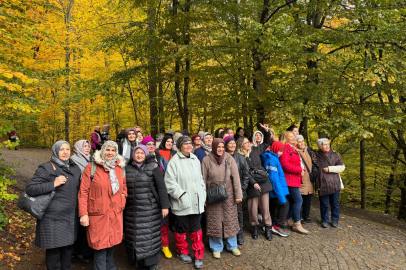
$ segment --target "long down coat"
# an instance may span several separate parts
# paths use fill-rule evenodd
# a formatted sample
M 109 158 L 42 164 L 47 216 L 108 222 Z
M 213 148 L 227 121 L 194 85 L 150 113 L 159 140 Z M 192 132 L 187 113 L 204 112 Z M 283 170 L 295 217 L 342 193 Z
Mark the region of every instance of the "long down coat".
M 89 215 L 89 225 L 87 228 L 87 237 L 89 246 L 96 250 L 106 249 L 112 247 L 121 243 L 123 238 L 123 210 L 125 206 L 127 193 L 126 180 L 123 174 L 125 164 L 125 160 L 121 155 L 116 163 L 115 171 L 119 185 L 119 189 L 113 196 L 109 174 L 109 171 L 102 166 L 101 162 L 100 151 L 96 151 L 94 155 L 94 161 L 97 165 L 96 171 L 93 180 L 90 180 L 92 163 L 86 167 L 82 176 L 82 180 L 78 197 L 79 203 L 79 218 L 85 215 Z
M 225 157 L 221 164 L 219 165 L 215 158 L 213 152 L 203 159 L 202 166 L 202 172 L 204 181 L 206 185 L 206 189 L 209 190 L 212 182 L 215 182 L 224 186 L 225 178 L 227 178 L 226 190 L 229 198 L 219 203 L 211 204 L 207 203 L 206 208 L 207 235 L 218 238 L 229 238 L 237 235 L 240 230 L 238 220 L 238 216 L 236 199 L 241 199 L 243 198 L 241 185 L 239 176 L 239 172 L 235 161 L 233 157 L 227 153 L 225 153 Z M 226 161 L 227 163 L 227 172 L 226 169 Z
M 126 173 L 128 193 L 126 207 L 124 213 L 125 243 L 128 256 L 131 260 L 136 261 L 151 257 L 158 253 L 161 249 L 161 227 L 162 209 L 168 209 L 170 206 L 167 191 L 162 173 L 155 160 L 155 156 L 149 154 L 141 168 L 130 163 L 126 167 Z
M 40 248 L 47 249 L 62 247 L 71 245 L 76 241 L 79 220 L 77 216 L 78 212 L 78 205 L 77 198 L 80 182 L 81 172 L 78 166 L 71 160 L 69 160 L 70 165 L 69 169 L 60 167 L 54 162 L 55 172 L 50 162 L 46 163 L 40 165 L 26 188 L 27 195 L 32 196 L 37 196 L 50 193 L 55 189 L 55 194 L 41 220 L 37 220 L 35 244 Z M 66 183 L 55 188 L 54 185 L 55 178 L 62 175 L 68 179 Z

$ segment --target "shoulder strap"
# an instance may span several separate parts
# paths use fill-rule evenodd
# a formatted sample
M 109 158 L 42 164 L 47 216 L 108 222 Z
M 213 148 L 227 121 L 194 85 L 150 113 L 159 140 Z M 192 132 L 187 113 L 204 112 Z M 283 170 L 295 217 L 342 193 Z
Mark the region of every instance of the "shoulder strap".
M 56 172 L 56 169 L 53 163 L 52 162 L 48 162 L 52 165 L 54 171 Z
M 225 161 L 225 186 L 227 182 L 227 158 Z
M 311 173 L 306 163 L 301 154 L 299 154 L 301 159 L 305 166 L 309 174 Z
M 92 162 L 91 172 L 91 176 L 90 177 L 91 181 L 93 181 L 94 175 L 96 171 L 97 167 L 96 163 L 94 162 Z

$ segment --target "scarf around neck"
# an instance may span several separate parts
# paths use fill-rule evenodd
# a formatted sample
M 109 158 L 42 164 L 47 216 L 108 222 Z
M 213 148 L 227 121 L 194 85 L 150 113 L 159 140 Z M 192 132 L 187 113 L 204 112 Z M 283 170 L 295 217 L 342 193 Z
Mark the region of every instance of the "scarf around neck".
M 52 149 L 53 153 L 51 157 L 51 161 L 52 161 L 61 167 L 69 169 L 69 160 L 65 161 L 60 160 L 59 157 L 59 153 L 61 148 L 63 144 L 67 144 L 69 147 L 70 149 L 70 144 L 66 141 L 58 141 L 53 145 Z
M 108 142 L 104 143 L 101 149 L 100 157 L 102 161 L 101 163 L 105 169 L 109 170 L 109 176 L 111 184 L 113 195 L 119 190 L 119 183 L 116 174 L 115 170 L 117 159 L 118 161 L 118 152 L 117 154 L 118 148 L 118 144 L 113 141 L 106 141 Z M 114 158 L 108 162 L 105 158 L 105 153 L 108 146 L 117 148 L 116 149 L 116 154 Z

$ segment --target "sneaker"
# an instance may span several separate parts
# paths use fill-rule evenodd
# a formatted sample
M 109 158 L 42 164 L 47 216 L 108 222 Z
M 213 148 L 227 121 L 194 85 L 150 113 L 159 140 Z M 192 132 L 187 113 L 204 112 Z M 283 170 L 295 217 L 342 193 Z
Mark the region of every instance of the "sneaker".
M 221 254 L 220 256 L 220 254 L 222 253 L 218 252 L 213 252 L 213 257 L 217 259 L 220 259 Z
M 239 255 L 240 257 L 241 253 L 239 249 L 238 248 L 231 250 L 231 251 L 233 255 L 238 257 Z
M 312 223 L 312 221 L 309 217 L 304 219 L 305 223 Z
M 338 228 L 338 221 L 332 221 L 332 225 L 331 223 L 332 227 L 337 228 Z
M 288 237 L 289 235 L 285 230 L 279 227 L 272 226 L 272 229 L 271 229 L 273 233 L 277 234 L 282 237 Z
M 203 260 L 195 260 L 194 267 L 195 269 L 199 269 L 203 268 Z
M 188 264 L 192 263 L 192 259 L 189 255 L 183 254 L 177 254 L 177 256 L 183 263 Z
M 321 227 L 324 228 L 328 228 L 328 222 L 322 222 Z
M 301 218 L 301 224 L 305 224 L 306 223 L 305 219 Z
M 262 215 L 263 214 L 258 214 L 258 222 L 261 223 L 262 223 L 263 218 Z

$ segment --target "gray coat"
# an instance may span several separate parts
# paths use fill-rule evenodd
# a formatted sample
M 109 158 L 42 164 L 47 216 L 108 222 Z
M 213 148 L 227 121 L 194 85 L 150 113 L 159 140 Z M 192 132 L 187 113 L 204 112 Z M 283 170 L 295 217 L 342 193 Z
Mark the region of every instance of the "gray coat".
M 79 167 L 81 171 L 82 174 L 87 165 L 91 163 L 93 161 L 88 162 L 85 157 L 84 158 L 81 154 L 77 154 L 77 153 L 71 156 L 71 160 L 75 162 Z
M 183 216 L 194 214 L 199 214 L 204 212 L 204 206 L 206 198 L 206 190 L 202 175 L 200 162 L 196 156 L 191 153 L 189 158 L 185 157 L 180 151 L 169 161 L 164 179 L 170 199 L 171 210 L 174 215 Z
M 26 188 L 27 195 L 32 196 L 37 196 L 50 193 L 55 189 L 55 194 L 41 220 L 37 220 L 35 244 L 40 248 L 47 249 L 62 247 L 71 245 L 76 241 L 78 226 L 78 199 L 77 199 L 81 176 L 81 172 L 78 165 L 70 159 L 70 169 L 63 168 L 55 164 L 56 172 L 53 170 L 52 166 L 49 162 L 40 165 Z M 55 178 L 62 175 L 68 179 L 66 183 L 55 188 L 54 183 Z

